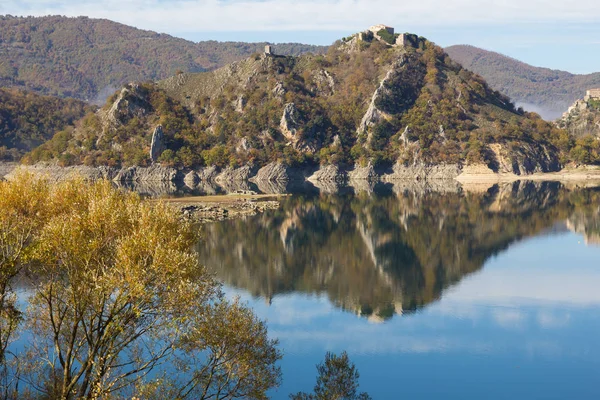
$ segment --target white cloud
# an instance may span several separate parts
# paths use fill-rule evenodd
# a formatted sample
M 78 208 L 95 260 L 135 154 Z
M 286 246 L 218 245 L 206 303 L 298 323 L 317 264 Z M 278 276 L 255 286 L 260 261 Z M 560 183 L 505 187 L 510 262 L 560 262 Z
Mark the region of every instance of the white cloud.
M 486 2 L 484 7 L 480 0 L 456 0 L 452 1 L 424 0 L 417 2 L 392 2 L 388 0 L 274 0 L 255 1 L 249 0 L 178 0 L 170 1 L 148 0 L 109 0 L 101 1 L 79 0 L 3 0 L 0 13 L 20 15 L 38 15 L 57 14 L 71 16 L 86 15 L 92 17 L 105 18 L 144 28 L 175 33 L 179 32 L 224 31 L 290 31 L 309 30 L 332 31 L 357 31 L 375 23 L 385 23 L 399 27 L 450 26 L 501 24 L 520 22 L 591 22 L 600 20 L 600 8 L 595 0 L 580 0 L 575 8 L 568 2 L 553 0 L 497 0 Z

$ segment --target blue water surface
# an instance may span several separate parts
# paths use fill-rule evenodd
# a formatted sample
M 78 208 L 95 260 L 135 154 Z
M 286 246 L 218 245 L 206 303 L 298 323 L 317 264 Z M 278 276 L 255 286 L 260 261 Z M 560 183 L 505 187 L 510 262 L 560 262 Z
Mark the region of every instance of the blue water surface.
M 270 394 L 275 399 L 286 399 L 289 393 L 310 390 L 315 383 L 317 363 L 322 361 L 327 351 L 338 352 L 347 351 L 360 373 L 360 389 L 367 392 L 375 399 L 463 399 L 467 398 L 488 399 L 600 399 L 600 387 L 597 383 L 600 374 L 600 247 L 585 244 L 583 235 L 570 232 L 542 234 L 513 244 L 488 260 L 480 270 L 447 289 L 441 299 L 415 312 L 380 322 L 363 318 L 334 306 L 326 296 L 296 293 L 276 295 L 269 305 L 264 299 L 251 296 L 241 289 L 227 288 L 229 296 L 241 296 L 268 324 L 270 334 L 279 340 L 284 353 L 282 362 L 283 380 L 281 387 Z

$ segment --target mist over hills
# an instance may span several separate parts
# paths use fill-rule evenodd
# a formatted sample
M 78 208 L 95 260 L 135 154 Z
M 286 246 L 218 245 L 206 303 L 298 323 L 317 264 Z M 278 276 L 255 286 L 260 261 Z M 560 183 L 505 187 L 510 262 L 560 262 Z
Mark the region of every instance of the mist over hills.
M 492 88 L 509 96 L 512 101 L 530 111 L 539 113 L 543 118 L 549 120 L 558 118 L 578 99 L 583 97 L 587 89 L 600 87 L 600 72 L 584 75 L 578 75 L 563 71 L 533 66 L 507 56 L 494 52 L 467 45 L 456 45 L 445 48 L 446 52 L 456 61 L 460 63 L 466 68 L 482 76 Z

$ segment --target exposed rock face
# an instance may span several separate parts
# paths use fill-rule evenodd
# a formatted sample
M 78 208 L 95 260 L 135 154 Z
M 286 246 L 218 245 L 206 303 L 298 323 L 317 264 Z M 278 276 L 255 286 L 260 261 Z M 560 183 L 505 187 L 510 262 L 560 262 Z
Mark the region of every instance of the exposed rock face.
M 384 113 L 376 107 L 377 102 L 382 96 L 387 95 L 390 89 L 388 87 L 388 82 L 393 79 L 400 69 L 404 67 L 407 62 L 406 56 L 401 56 L 392 66 L 382 81 L 381 81 L 379 86 L 373 94 L 370 104 L 359 125 L 357 132 L 359 136 L 369 133 L 369 129 L 382 120 Z M 369 134 L 367 141 L 368 143 L 371 139 L 371 135 Z
M 451 180 L 456 178 L 461 172 L 461 166 L 454 164 L 449 164 L 429 165 L 420 163 L 413 165 L 406 165 L 397 163 L 393 167 L 391 172 L 382 174 L 381 180 L 386 182 L 398 180 L 415 180 L 419 181 L 434 180 Z
M 327 95 L 335 93 L 335 81 L 333 77 L 327 70 L 322 69 L 317 71 L 313 75 L 314 79 L 317 84 L 317 93 Z
M 285 89 L 282 83 L 280 82 L 278 82 L 272 90 L 272 93 L 277 96 L 282 97 L 284 94 L 285 96 Z
M 490 168 L 496 172 L 505 173 L 513 173 L 517 175 L 525 175 L 535 173 L 560 171 L 561 167 L 556 150 L 543 145 L 533 143 L 531 144 L 524 144 L 518 147 L 510 148 L 506 145 L 496 143 L 489 146 L 493 153 Z
M 191 171 L 186 174 L 184 178 L 184 182 L 188 187 L 193 189 L 197 186 L 200 181 L 198 175 L 195 171 Z
M 124 124 L 132 118 L 135 117 L 140 117 L 147 113 L 149 105 L 144 95 L 141 91 L 139 85 L 134 83 L 130 83 L 123 88 L 116 99 L 108 110 L 99 112 L 102 119 L 105 124 L 114 127 Z
M 112 179 L 116 181 L 131 182 L 171 182 L 182 179 L 177 169 L 168 167 L 163 167 L 158 165 L 154 165 L 150 167 L 130 167 L 119 170 L 117 175 Z
M 240 96 L 239 96 L 235 103 L 235 108 L 236 112 L 243 113 L 245 107 L 247 102 L 246 98 L 242 95 Z
M 102 123 L 102 132 L 100 132 L 96 141 L 97 146 L 101 144 L 107 132 L 115 129 L 125 124 L 131 119 L 135 117 L 140 118 L 149 113 L 151 106 L 147 100 L 146 95 L 138 84 L 130 83 L 123 88 L 109 109 L 103 108 L 98 111 L 98 115 Z M 120 146 L 113 142 L 113 146 Z
M 240 139 L 236 147 L 236 152 L 238 153 L 248 151 L 250 148 L 251 147 L 249 142 L 248 142 L 247 138 L 243 137 L 245 138 Z
M 306 179 L 312 182 L 335 182 L 340 183 L 346 181 L 347 177 L 346 172 L 342 170 L 336 165 L 325 165 L 327 166 L 322 166 Z
M 218 174 L 219 174 L 219 170 L 218 168 L 214 166 L 210 166 L 202 169 L 197 170 L 196 173 L 198 177 L 199 180 L 203 182 L 210 182 L 215 181 Z
M 150 157 L 153 163 L 157 161 L 164 150 L 165 149 L 164 138 L 163 130 L 162 125 L 158 125 L 153 132 L 150 150 Z
M 260 169 L 255 177 L 251 178 L 254 180 L 259 181 L 288 181 L 290 178 L 288 174 L 288 168 L 281 163 L 271 163 L 266 166 Z
M 379 122 L 382 116 L 381 112 L 376 108 L 375 103 L 380 94 L 383 86 L 383 80 L 380 86 L 375 93 L 374 93 L 368 108 L 361 121 L 358 130 L 358 135 L 361 136 L 367 134 L 369 129 Z M 391 70 L 388 73 L 390 76 Z M 386 75 L 386 80 L 388 77 Z
M 354 169 L 348 172 L 348 177 L 350 181 L 360 180 L 371 181 L 375 182 L 379 180 L 379 176 L 370 162 L 366 167 L 361 167 L 357 165 L 354 168 Z
M 225 169 L 219 174 L 215 177 L 215 181 L 218 183 L 248 181 L 253 175 L 253 170 L 249 166 L 246 166 L 236 169 L 229 167 Z
M 6 175 L 6 179 L 11 179 L 16 173 L 25 172 L 43 176 L 52 181 L 57 182 L 78 177 L 88 180 L 93 181 L 101 179 L 113 180 L 119 171 L 118 169 L 109 167 L 99 167 L 77 166 L 63 167 L 56 165 L 43 163 L 32 165 L 20 165 Z
M 556 121 L 556 125 L 561 129 L 565 129 L 572 135 L 577 138 L 590 135 L 600 139 L 600 109 L 592 102 L 595 100 L 587 99 L 580 99 L 575 102 L 562 117 L 562 118 Z
M 297 142 L 298 138 L 297 139 L 296 135 L 298 124 L 298 111 L 294 103 L 287 103 L 284 108 L 282 117 L 280 123 L 280 127 L 281 131 L 285 138 L 289 140 L 293 143 Z
M 304 178 L 302 171 L 289 167 L 281 163 L 274 162 L 276 163 L 271 163 L 260 169 L 257 173 L 251 180 L 256 182 L 260 181 L 281 182 L 285 182 L 293 180 L 303 180 Z

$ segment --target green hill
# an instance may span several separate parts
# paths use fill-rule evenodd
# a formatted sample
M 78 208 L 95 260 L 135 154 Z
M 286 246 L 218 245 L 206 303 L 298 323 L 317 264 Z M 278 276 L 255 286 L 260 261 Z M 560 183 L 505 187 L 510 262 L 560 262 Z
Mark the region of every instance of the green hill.
M 296 57 L 257 55 L 211 72 L 199 73 L 181 73 L 160 82 L 129 85 L 114 95 L 98 113 L 89 113 L 71 134 L 63 151 L 58 151 L 53 139 L 26 157 L 29 162 L 58 159 L 68 164 L 107 165 L 148 165 L 151 139 L 159 124 L 162 128 L 164 151 L 158 160 L 164 165 L 190 167 L 206 165 L 231 166 L 262 166 L 277 160 L 288 165 L 322 164 L 391 166 L 395 164 L 414 165 L 419 163 L 440 164 L 486 163 L 491 169 L 522 173 L 559 169 L 559 151 L 568 152 L 570 143 L 565 132 L 554 128 L 536 115 L 518 112 L 506 97 L 491 89 L 482 78 L 464 69 L 433 43 L 413 35 L 406 35 L 405 45 L 391 45 L 364 31 L 334 44 L 326 55 L 307 55 Z
M 60 135 L 54 136 L 58 132 L 68 128 L 75 122 L 94 109 L 83 102 L 72 99 L 63 99 L 40 95 L 15 89 L 0 89 L 0 161 L 15 161 L 20 159 L 23 154 L 33 149 L 55 136 L 54 143 L 58 143 Z
M 501 54 L 466 45 L 457 45 L 446 48 L 445 51 L 456 61 L 460 63 L 466 68 L 484 77 L 491 87 L 507 95 L 515 102 L 540 113 L 545 119 L 555 119 L 561 116 L 574 101 L 582 97 L 587 89 L 600 87 L 600 72 L 586 75 L 578 75 L 563 71 L 537 67 L 532 66 Z
M 21 88 L 45 94 L 102 102 L 119 87 L 129 82 L 161 79 L 173 75 L 178 71 L 197 72 L 216 68 L 246 57 L 264 48 L 264 43 L 205 42 L 197 43 L 150 31 L 141 30 L 104 19 L 91 19 L 86 17 L 72 18 L 58 16 L 38 17 L 22 17 L 0 16 L 0 86 Z M 293 44 L 282 44 L 275 47 L 280 54 L 295 55 L 309 51 L 322 52 L 326 47 Z

